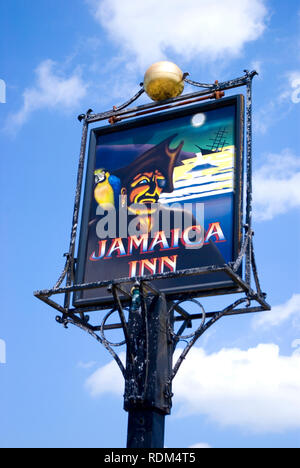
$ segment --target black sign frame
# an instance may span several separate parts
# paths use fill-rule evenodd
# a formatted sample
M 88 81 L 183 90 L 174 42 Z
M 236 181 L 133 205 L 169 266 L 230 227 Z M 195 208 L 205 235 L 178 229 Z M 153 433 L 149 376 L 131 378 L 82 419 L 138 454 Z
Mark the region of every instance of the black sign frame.
M 85 266 L 89 216 L 93 190 L 92 189 L 94 177 L 97 138 L 107 134 L 114 134 L 122 131 L 178 118 L 178 117 L 190 115 L 196 112 L 204 112 L 214 109 L 218 109 L 228 106 L 235 105 L 235 145 L 236 149 L 234 182 L 235 190 L 234 198 L 233 245 L 234 252 L 232 262 L 236 261 L 240 253 L 242 238 L 243 214 L 244 135 L 244 95 L 236 95 L 209 103 L 199 104 L 165 112 L 161 112 L 154 115 L 131 120 L 125 123 L 116 123 L 112 125 L 95 128 L 90 131 L 90 138 L 83 203 L 80 235 L 75 277 L 75 284 L 79 285 L 84 283 Z M 200 283 L 193 284 L 183 287 L 164 288 L 165 279 L 160 279 L 152 283 L 159 289 L 166 294 L 168 298 L 173 300 L 182 298 L 185 293 L 193 293 L 193 297 L 240 292 L 238 284 L 226 274 L 217 273 L 208 286 Z M 103 294 L 103 290 L 99 290 L 99 297 L 84 298 L 85 291 L 78 291 L 74 293 L 73 303 L 74 307 L 95 306 L 109 306 L 113 302 L 111 296 Z M 237 273 L 241 278 L 242 274 L 242 263 Z M 107 280 L 117 280 L 121 278 L 107 278 Z

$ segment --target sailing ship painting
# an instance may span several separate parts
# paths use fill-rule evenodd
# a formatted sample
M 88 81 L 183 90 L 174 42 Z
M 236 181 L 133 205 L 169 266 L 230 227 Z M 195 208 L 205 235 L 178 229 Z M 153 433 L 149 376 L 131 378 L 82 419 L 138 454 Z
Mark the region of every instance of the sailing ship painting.
M 221 152 L 226 145 L 228 144 L 226 141 L 225 134 L 226 136 L 227 132 L 225 128 L 220 128 L 216 133 L 214 138 L 210 138 L 211 142 L 212 140 L 214 142 L 209 146 L 211 147 L 203 148 L 199 147 L 201 146 L 196 145 L 200 150 L 202 155 L 210 154 L 214 153 Z
M 233 235 L 235 196 L 235 172 L 236 150 L 234 127 L 234 114 L 228 110 L 227 119 L 222 119 L 222 125 L 217 126 L 208 112 L 205 121 L 201 129 L 196 128 L 197 132 L 193 132 L 195 139 L 189 139 L 189 145 L 185 147 L 190 150 L 190 157 L 186 154 L 182 157 L 181 162 L 174 170 L 174 192 L 162 194 L 159 202 L 167 205 L 176 203 L 196 205 L 202 202 L 204 209 L 204 223 L 206 232 L 216 221 L 220 227 L 221 235 L 217 232 L 212 241 L 216 242 L 226 262 L 232 261 L 234 254 Z
M 186 202 L 190 200 L 233 192 L 234 188 L 234 173 L 235 145 L 228 142 L 224 137 L 227 132 L 224 128 L 220 128 L 214 134 L 214 138 L 210 138 L 212 142 L 211 146 L 204 148 L 195 143 L 195 152 L 193 156 L 183 161 L 183 166 L 175 168 L 174 175 L 174 190 L 172 194 L 162 194 L 160 201 L 162 203 Z

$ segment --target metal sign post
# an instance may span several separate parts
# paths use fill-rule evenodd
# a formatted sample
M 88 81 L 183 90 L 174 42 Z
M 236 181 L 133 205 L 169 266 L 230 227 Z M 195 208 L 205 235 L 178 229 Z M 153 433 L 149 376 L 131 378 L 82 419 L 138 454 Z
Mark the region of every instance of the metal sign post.
M 150 302 L 145 299 L 142 287 L 137 284 L 133 289 L 133 294 L 128 326 L 129 338 L 127 349 L 127 357 L 125 387 L 124 407 L 128 414 L 128 431 L 127 448 L 162 448 L 164 444 L 165 415 L 170 414 L 171 408 L 171 379 L 173 346 L 169 330 L 170 324 L 166 299 L 163 294 L 156 296 Z
M 128 413 L 128 448 L 162 448 L 164 444 L 164 430 L 165 416 L 171 413 L 172 399 L 172 382 L 189 351 L 206 330 L 220 319 L 227 316 L 270 310 L 270 306 L 266 301 L 266 294 L 262 292 L 258 276 L 253 245 L 252 214 L 252 81 L 257 72 L 246 72 L 242 77 L 221 83 L 205 84 L 190 80 L 187 73 L 183 75 L 185 82 L 201 89 L 196 92 L 136 107 L 128 107 L 145 92 L 143 85 L 134 97 L 122 105 L 107 112 L 96 114 L 91 110 L 78 117 L 83 124 L 70 243 L 63 272 L 53 288 L 34 292 L 35 296 L 60 313 L 55 319 L 66 327 L 70 324 L 75 325 L 88 333 L 107 349 L 115 360 L 124 377 L 125 383 L 124 408 Z M 107 120 L 113 125 L 122 120 L 154 113 L 207 100 L 222 100 L 225 91 L 243 86 L 247 89 L 246 110 L 246 199 L 244 232 L 238 254 L 234 262 L 216 265 L 196 267 L 178 271 L 162 272 L 151 275 L 87 282 L 76 283 L 77 260 L 75 253 L 88 132 L 89 125 Z M 193 291 L 185 291 L 174 299 L 167 297 L 153 283 L 157 284 L 158 280 L 182 279 L 205 276 L 212 276 L 218 274 L 225 275 L 234 285 L 234 292 L 241 296 L 222 310 L 206 312 Z M 110 308 L 108 312 L 103 312 L 107 307 L 107 303 L 72 305 L 71 301 L 74 294 L 102 290 L 109 296 Z M 107 339 L 107 331 L 122 330 L 124 335 L 124 341 L 114 343 Z M 175 349 L 180 340 L 187 343 L 176 363 L 172 362 Z M 126 367 L 121 361 L 115 349 L 124 345 L 127 351 Z M 192 302 L 198 310 L 190 314 L 185 308 L 186 302 Z M 216 295 L 213 289 L 202 294 L 198 292 L 198 297 Z M 54 299 L 57 295 L 63 295 L 63 304 Z M 217 294 L 227 294 L 228 290 L 220 289 Z M 112 316 L 118 317 L 114 323 L 108 323 Z M 245 263 L 245 272 L 243 276 L 241 267 Z

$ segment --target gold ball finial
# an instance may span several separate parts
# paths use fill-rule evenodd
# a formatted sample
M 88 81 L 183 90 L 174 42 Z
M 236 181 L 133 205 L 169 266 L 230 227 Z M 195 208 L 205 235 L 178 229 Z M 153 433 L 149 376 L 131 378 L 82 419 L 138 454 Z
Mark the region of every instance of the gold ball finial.
M 144 89 L 150 98 L 155 101 L 160 101 L 179 96 L 183 92 L 184 86 L 183 72 L 181 70 L 176 64 L 168 61 L 160 61 L 150 66 L 146 72 L 144 78 Z

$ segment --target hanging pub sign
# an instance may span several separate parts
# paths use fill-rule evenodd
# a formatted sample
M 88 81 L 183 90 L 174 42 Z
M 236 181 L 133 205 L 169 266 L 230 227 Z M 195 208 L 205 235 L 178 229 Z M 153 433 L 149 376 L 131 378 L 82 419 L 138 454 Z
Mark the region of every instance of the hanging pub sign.
M 142 277 L 172 273 L 199 267 L 220 266 L 235 261 L 240 248 L 242 233 L 242 199 L 244 108 L 243 96 L 239 95 L 208 103 L 196 105 L 91 130 L 84 200 L 76 275 L 76 284 L 118 279 Z M 167 278 L 154 280 L 153 284 L 172 298 L 191 291 L 196 295 L 233 291 L 237 287 L 226 274 L 222 273 Z M 86 304 L 104 304 L 110 300 L 108 295 L 102 288 L 76 292 L 74 300 L 75 306 Z

